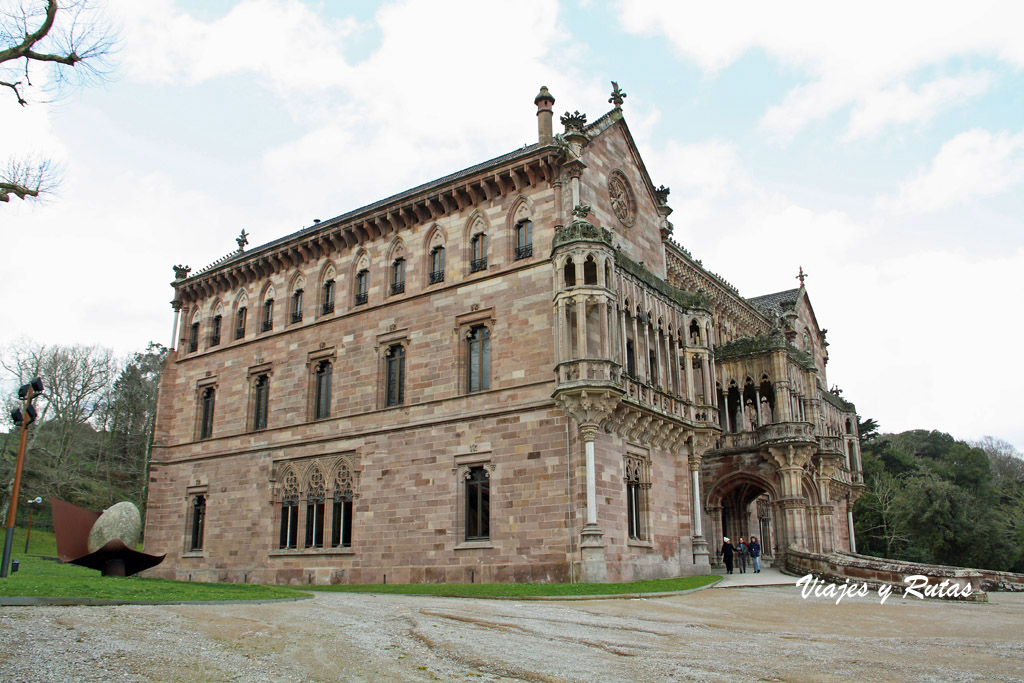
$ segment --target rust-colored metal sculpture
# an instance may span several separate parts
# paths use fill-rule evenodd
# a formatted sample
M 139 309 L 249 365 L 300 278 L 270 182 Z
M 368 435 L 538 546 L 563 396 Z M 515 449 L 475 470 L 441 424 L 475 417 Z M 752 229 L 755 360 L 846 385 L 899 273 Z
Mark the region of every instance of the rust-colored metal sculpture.
M 51 496 L 51 502 L 58 557 L 61 561 L 80 565 L 101 571 L 103 576 L 129 576 L 160 564 L 167 555 L 152 555 L 140 552 L 126 546 L 124 542 L 118 539 L 111 540 L 93 553 L 88 551 L 88 536 L 100 514 Z

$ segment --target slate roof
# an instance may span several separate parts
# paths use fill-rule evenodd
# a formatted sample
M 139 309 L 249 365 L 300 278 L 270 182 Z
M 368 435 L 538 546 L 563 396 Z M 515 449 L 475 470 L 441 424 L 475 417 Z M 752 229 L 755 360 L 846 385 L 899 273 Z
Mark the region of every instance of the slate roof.
M 782 312 L 781 303 L 787 301 L 795 301 L 799 293 L 800 289 L 796 288 L 775 293 L 754 297 L 747 299 L 750 304 L 770 317 L 774 314 L 781 315 Z

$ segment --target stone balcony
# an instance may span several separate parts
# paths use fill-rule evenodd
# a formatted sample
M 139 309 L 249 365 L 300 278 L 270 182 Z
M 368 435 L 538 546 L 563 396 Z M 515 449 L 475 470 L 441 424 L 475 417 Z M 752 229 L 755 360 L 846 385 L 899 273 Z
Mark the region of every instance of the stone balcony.
M 842 438 L 834 436 L 818 436 L 819 447 L 819 451 L 826 454 L 843 456 L 844 452 Z

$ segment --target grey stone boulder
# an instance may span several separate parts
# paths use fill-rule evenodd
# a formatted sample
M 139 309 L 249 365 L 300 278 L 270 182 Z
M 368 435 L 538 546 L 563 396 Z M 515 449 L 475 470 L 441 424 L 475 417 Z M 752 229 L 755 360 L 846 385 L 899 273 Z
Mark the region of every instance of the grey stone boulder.
M 141 537 L 141 515 L 139 510 L 132 502 L 120 502 L 105 510 L 92 527 L 88 539 L 88 549 L 90 553 L 97 551 L 110 541 L 118 538 L 129 548 L 134 549 Z

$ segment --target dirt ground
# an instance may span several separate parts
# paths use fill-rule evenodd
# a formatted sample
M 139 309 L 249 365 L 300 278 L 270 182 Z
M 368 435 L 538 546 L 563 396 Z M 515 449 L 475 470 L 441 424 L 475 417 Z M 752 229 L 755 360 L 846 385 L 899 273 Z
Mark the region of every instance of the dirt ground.
M 255 605 L 74 607 L 0 607 L 0 679 L 18 681 L 423 681 L 433 680 L 524 681 L 853 681 L 1024 681 L 1024 594 L 991 594 L 987 605 L 892 597 L 882 606 L 876 596 L 844 600 L 840 605 L 822 597 L 802 599 L 798 587 L 707 589 L 668 598 L 572 601 L 510 601 L 322 593 L 307 601 Z

